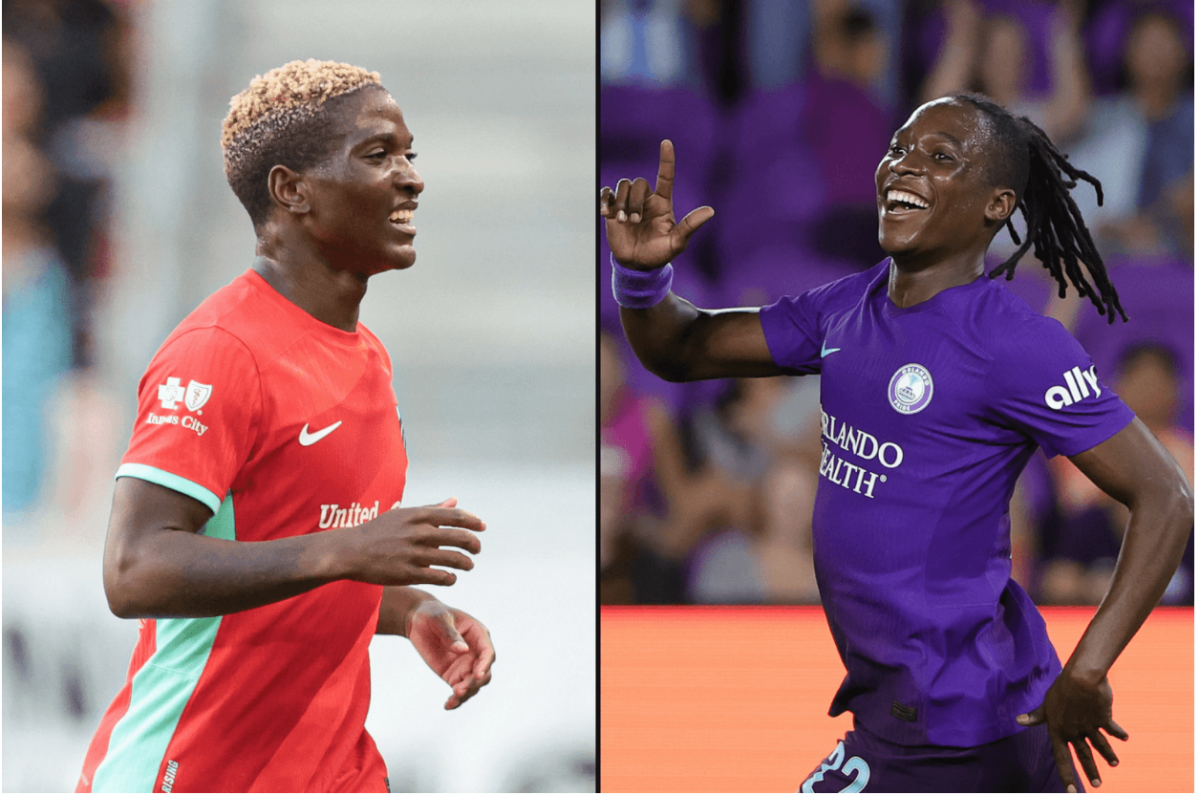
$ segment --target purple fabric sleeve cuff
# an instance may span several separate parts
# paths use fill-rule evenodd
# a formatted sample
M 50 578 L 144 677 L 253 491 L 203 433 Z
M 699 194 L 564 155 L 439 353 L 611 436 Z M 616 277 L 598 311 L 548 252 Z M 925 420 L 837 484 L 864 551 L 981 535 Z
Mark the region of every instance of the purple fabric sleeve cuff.
M 660 303 L 666 296 L 670 290 L 673 278 L 673 270 L 671 264 L 652 271 L 641 271 L 626 268 L 618 264 L 610 253 L 610 261 L 613 267 L 612 285 L 614 298 L 620 306 L 631 309 L 648 309 Z

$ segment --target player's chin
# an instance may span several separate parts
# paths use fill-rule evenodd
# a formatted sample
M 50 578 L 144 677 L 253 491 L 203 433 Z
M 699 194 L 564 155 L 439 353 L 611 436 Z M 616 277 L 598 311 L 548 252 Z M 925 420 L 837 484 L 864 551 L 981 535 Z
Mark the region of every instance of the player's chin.
M 881 248 L 888 254 L 893 256 L 911 253 L 919 248 L 921 237 L 921 228 L 911 224 L 902 224 L 886 218 L 881 218 L 878 229 L 878 241 Z
M 913 236 L 896 234 L 893 230 L 885 230 L 881 223 L 878 236 L 878 242 L 883 251 L 890 256 L 904 255 L 916 249 L 916 245 Z
M 416 260 L 416 252 L 411 243 L 390 247 L 384 260 L 384 266 L 383 270 L 405 270 L 413 266 Z

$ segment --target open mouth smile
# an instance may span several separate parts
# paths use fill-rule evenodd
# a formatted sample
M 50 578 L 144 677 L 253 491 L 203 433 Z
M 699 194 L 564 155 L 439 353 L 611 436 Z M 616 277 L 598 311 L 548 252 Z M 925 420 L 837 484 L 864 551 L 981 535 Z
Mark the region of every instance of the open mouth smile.
M 915 194 L 903 190 L 891 189 L 886 192 L 884 206 L 885 214 L 898 215 L 928 210 L 930 206 L 928 202 Z

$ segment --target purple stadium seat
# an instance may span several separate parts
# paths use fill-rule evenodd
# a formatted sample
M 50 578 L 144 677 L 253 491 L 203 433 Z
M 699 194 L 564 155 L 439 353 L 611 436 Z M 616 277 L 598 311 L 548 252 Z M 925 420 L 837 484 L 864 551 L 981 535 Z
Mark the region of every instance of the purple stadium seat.
M 641 160 L 649 155 L 657 161 L 659 141 L 671 139 L 681 160 L 694 163 L 693 167 L 706 172 L 712 156 L 717 132 L 717 118 L 712 104 L 693 90 L 685 88 L 652 89 L 624 86 L 603 87 L 600 96 L 600 156 L 602 161 Z
M 717 213 L 714 219 L 717 250 L 722 262 L 734 263 L 751 254 L 758 247 L 785 244 L 801 245 L 807 240 L 811 224 L 823 206 L 824 193 L 813 157 L 798 145 L 776 151 L 769 165 L 740 168 L 732 184 L 711 202 Z
M 739 104 L 733 124 L 734 145 L 738 168 L 767 165 L 777 149 L 798 145 L 806 104 L 806 88 L 802 85 L 792 85 L 778 90 L 750 92 Z
M 998 281 L 1023 300 L 1036 312 L 1044 313 L 1051 296 L 1056 294 L 1057 285 L 1044 268 L 1030 267 L 1030 263 L 1024 263 L 1015 269 L 1013 278 L 1010 282 L 1004 275 L 997 277 Z M 986 267 L 990 270 L 1000 264 L 1002 260 L 998 257 L 988 256 Z M 999 234 L 1008 234 L 1003 231 Z
M 877 166 L 885 153 L 894 130 L 888 114 L 868 92 L 845 80 L 824 78 L 813 74 L 806 83 L 808 112 L 804 118 L 801 133 L 804 145 L 815 157 L 828 201 L 838 204 L 863 204 L 874 206 L 876 193 L 874 179 Z
M 726 306 L 759 306 L 772 303 L 784 296 L 793 296 L 859 271 L 853 264 L 822 258 L 800 247 L 781 244 L 761 247 L 734 262 L 724 263 L 722 282 L 718 288 L 722 304 Z M 880 260 L 885 256 L 881 250 Z
M 1118 261 L 1108 263 L 1109 273 L 1130 321 L 1122 324 L 1119 319 L 1111 326 L 1087 303 L 1081 310 L 1075 335 L 1092 357 L 1103 379 L 1111 385 L 1119 356 L 1130 345 L 1144 341 L 1160 342 L 1174 352 L 1180 363 L 1180 403 L 1176 421 L 1188 431 L 1193 431 L 1194 379 L 1194 303 L 1193 296 L 1194 270 L 1191 262 Z
M 802 139 L 807 89 L 803 86 L 793 86 L 778 91 L 753 93 L 739 107 L 731 128 L 732 166 L 727 187 L 710 201 L 716 210 L 716 245 L 719 258 L 732 266 L 761 246 L 804 243 L 809 224 L 820 212 L 825 198 L 817 161 Z

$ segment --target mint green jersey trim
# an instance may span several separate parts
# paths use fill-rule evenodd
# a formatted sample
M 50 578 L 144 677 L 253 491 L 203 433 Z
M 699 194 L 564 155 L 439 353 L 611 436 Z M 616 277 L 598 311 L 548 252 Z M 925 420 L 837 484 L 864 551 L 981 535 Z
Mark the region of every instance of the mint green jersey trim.
M 160 619 L 156 621 L 156 651 L 132 679 L 129 709 L 113 728 L 107 754 L 94 775 L 93 792 L 152 792 L 171 739 L 174 735 L 182 714 L 206 666 L 222 616 L 195 619 Z M 230 493 L 204 528 L 204 535 L 236 541 L 233 500 Z
M 189 496 L 205 504 L 216 515 L 222 503 L 215 493 L 202 486 L 184 478 L 151 466 L 140 464 L 123 464 L 118 469 L 115 478 L 126 477 L 133 477 L 161 485 Z

